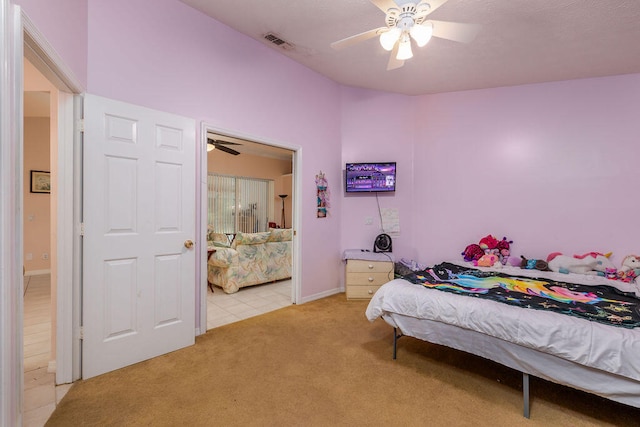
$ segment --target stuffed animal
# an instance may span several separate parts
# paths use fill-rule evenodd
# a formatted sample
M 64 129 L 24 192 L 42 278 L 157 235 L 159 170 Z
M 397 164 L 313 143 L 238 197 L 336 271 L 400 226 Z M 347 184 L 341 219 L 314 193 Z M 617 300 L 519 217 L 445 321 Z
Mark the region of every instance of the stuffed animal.
M 548 256 L 547 259 L 549 269 L 555 272 L 566 273 L 573 273 L 595 275 L 604 274 L 607 268 L 616 268 L 609 259 L 611 253 L 604 254 L 596 252 L 591 252 L 583 255 L 575 255 L 572 257 L 564 255 L 560 253 L 553 253 Z
M 527 259 L 523 256 L 521 256 L 520 268 L 527 269 L 536 269 L 542 271 L 549 271 L 548 263 L 546 261 L 542 260 L 531 259 Z
M 487 235 L 480 240 L 479 243 L 480 248 L 484 250 L 485 253 L 489 253 L 493 252 L 493 250 L 497 249 L 498 241 L 496 238 L 491 235 Z
M 617 272 L 617 279 L 628 283 L 633 282 L 636 278 L 640 276 L 640 256 L 634 255 L 628 255 L 623 259 L 621 268 Z
M 473 262 L 475 266 L 487 267 L 491 267 L 493 266 L 498 267 L 502 267 L 500 260 L 498 255 L 491 253 L 483 255 L 479 260 Z
M 463 256 L 464 260 L 468 262 L 472 261 L 476 261 L 480 259 L 485 253 L 483 249 L 477 244 L 471 244 L 466 247 L 464 251 L 461 255 Z
M 514 242 L 506 239 L 508 238 L 504 237 L 503 238 L 500 242 L 499 240 L 496 245 L 496 250 L 497 248 L 499 252 L 498 254 L 500 258 L 501 264 L 506 265 L 510 256 L 510 245 Z

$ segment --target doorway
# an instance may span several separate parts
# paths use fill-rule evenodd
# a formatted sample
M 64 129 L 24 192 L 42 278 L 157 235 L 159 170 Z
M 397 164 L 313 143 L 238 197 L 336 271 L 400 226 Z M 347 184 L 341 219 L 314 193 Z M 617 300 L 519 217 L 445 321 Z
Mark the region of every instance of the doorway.
M 24 74 L 23 145 L 23 251 L 24 262 L 23 319 L 24 409 L 26 419 L 31 420 L 48 407 L 55 407 L 55 343 L 52 298 L 55 281 L 52 281 L 51 266 L 55 255 L 51 250 L 52 236 L 52 198 L 50 182 L 51 166 L 51 147 L 56 145 L 55 136 L 51 122 L 52 111 L 57 97 L 57 89 L 25 58 L 23 65 Z
M 59 115 L 58 106 L 60 90 L 25 57 L 23 61 L 24 92 L 23 129 L 23 210 L 24 288 L 23 325 L 24 403 L 25 419 L 35 422 L 39 419 L 45 419 L 70 386 L 56 387 L 56 331 L 57 259 L 57 241 L 53 230 L 58 230 L 57 209 L 57 197 L 60 189 L 50 184 L 59 181 L 57 164 Z
M 216 178 L 225 182 L 229 179 L 246 180 L 266 180 L 270 186 L 267 207 L 259 209 L 264 212 L 258 226 L 244 232 L 258 232 L 267 231 L 271 228 L 295 230 L 294 224 L 295 188 L 293 179 L 295 166 L 296 150 L 286 147 L 262 142 L 213 129 L 205 126 L 202 133 L 206 136 L 203 167 L 203 176 L 207 176 L 202 212 L 204 229 L 218 236 L 226 234 L 231 245 L 233 243 L 235 227 L 239 227 L 231 213 L 229 221 L 216 221 L 215 217 L 223 214 L 213 212 L 212 193 L 216 187 L 212 184 Z M 205 320 L 206 330 L 278 309 L 295 303 L 295 296 L 298 292 L 295 267 L 295 263 L 291 264 L 291 277 L 255 285 L 240 288 L 237 292 L 228 294 L 220 287 L 208 283 L 207 259 L 218 251 L 228 251 L 228 249 L 212 246 L 207 248 L 204 266 L 205 312 Z M 293 241 L 290 245 L 293 254 Z M 242 209 L 238 207 L 240 214 Z

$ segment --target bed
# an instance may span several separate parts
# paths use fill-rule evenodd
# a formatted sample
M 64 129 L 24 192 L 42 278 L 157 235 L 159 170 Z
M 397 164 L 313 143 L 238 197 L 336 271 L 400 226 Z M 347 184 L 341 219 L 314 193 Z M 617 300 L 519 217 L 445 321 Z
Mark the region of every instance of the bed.
M 419 272 L 412 272 L 385 284 L 375 293 L 366 310 L 366 316 L 371 321 L 381 318 L 394 328 L 393 359 L 397 353 L 397 340 L 404 335 L 460 350 L 486 358 L 522 372 L 523 382 L 524 416 L 529 418 L 529 374 L 534 376 L 601 396 L 619 402 L 640 408 L 640 300 L 635 285 L 593 276 L 547 272 L 509 267 L 497 270 L 473 267 L 463 262 L 449 263 L 445 262 Z

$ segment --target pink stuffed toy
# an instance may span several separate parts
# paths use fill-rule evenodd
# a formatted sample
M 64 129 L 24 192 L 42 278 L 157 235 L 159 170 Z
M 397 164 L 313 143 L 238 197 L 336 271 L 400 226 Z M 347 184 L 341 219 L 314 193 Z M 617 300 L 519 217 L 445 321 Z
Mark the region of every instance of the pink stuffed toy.
M 479 260 L 475 261 L 474 260 L 474 265 L 484 267 L 501 266 L 502 264 L 500 263 L 499 256 L 495 254 L 486 254 L 482 256 Z
M 487 235 L 480 240 L 479 245 L 484 251 L 486 253 L 493 252 L 494 249 L 497 249 L 498 241 L 496 238 L 491 235 Z

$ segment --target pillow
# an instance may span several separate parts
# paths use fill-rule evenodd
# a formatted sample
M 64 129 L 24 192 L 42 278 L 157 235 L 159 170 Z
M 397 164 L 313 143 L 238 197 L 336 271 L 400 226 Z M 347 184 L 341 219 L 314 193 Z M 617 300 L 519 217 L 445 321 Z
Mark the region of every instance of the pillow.
M 208 225 L 207 228 L 207 241 L 212 241 L 213 239 L 214 229 L 212 225 Z
M 211 236 L 207 239 L 215 245 L 213 246 L 220 247 L 230 247 L 229 239 L 228 238 L 226 234 L 220 233 L 216 233 L 212 232 L 208 234 Z
M 235 245 L 250 245 L 261 244 L 266 243 L 270 235 L 270 232 L 247 233 L 237 232 L 236 236 L 234 241 Z
M 268 240 L 270 242 L 278 242 L 291 241 L 292 239 L 292 229 L 270 229 L 270 234 Z

